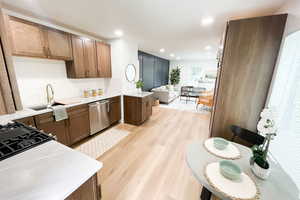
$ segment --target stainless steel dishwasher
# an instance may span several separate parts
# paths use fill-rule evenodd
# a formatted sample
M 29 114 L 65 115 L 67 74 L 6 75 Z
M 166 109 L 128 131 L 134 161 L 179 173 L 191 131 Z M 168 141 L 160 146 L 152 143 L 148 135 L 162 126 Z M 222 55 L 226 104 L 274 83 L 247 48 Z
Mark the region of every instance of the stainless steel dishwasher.
M 89 104 L 89 108 L 90 124 L 90 134 L 92 135 L 110 126 L 109 117 L 109 110 L 110 104 L 108 100 L 105 100 L 101 101 Z

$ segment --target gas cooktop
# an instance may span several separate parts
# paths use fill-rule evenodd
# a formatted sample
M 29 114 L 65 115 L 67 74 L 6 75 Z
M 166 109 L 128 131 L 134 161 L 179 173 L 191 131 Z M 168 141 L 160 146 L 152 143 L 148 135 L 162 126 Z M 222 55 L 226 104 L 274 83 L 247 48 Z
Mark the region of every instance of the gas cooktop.
M 10 123 L 4 126 L 0 125 L 0 161 L 27 150 L 36 146 L 44 143 L 53 139 L 54 138 L 34 128 L 30 127 L 18 122 L 13 122 L 15 123 Z

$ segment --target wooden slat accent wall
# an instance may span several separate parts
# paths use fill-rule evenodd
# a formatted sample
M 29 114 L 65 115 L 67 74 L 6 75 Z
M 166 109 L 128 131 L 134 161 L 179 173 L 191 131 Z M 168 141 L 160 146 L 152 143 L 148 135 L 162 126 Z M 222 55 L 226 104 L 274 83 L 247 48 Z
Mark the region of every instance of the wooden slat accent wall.
M 3 52 L 4 59 L 6 67 L 7 72 L 9 79 L 11 90 L 13 97 L 13 102 L 15 106 L 16 110 L 21 110 L 23 109 L 22 105 L 19 91 L 17 81 L 13 64 L 12 56 L 12 52 L 8 34 L 7 31 L 9 29 L 5 28 L 5 27 L 9 26 L 7 25 L 8 21 L 7 22 L 8 15 L 4 14 L 2 9 L 0 9 L 0 34 Z
M 256 132 L 256 126 L 259 119 L 260 112 L 264 107 L 277 58 L 285 26 L 287 15 L 278 15 L 246 19 L 230 21 L 227 27 L 227 31 L 221 67 L 215 99 L 214 111 L 211 124 L 211 136 L 219 136 L 230 139 L 232 134 L 229 130 L 229 126 L 233 124 L 243 127 Z
M 3 114 L 13 113 L 15 112 L 15 108 L 11 90 L 10 85 L 7 74 L 6 67 L 5 63 L 1 46 L 1 42 L 0 45 L 0 115 Z

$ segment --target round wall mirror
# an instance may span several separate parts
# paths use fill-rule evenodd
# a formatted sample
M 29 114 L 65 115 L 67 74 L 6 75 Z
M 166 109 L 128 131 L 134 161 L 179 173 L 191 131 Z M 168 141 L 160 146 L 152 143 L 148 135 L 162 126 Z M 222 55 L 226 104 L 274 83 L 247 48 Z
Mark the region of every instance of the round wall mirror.
M 126 79 L 130 82 L 134 82 L 136 77 L 136 69 L 134 65 L 132 64 L 128 64 L 130 65 L 127 65 L 125 73 L 126 75 Z

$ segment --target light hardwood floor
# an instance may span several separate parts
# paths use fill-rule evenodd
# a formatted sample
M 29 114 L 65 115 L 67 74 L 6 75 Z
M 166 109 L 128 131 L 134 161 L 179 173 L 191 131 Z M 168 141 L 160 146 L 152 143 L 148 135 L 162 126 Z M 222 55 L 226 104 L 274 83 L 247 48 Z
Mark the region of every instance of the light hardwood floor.
M 185 153 L 186 145 L 191 141 L 208 137 L 208 130 L 210 114 L 203 114 L 158 107 L 154 107 L 152 118 L 141 126 L 133 126 L 125 124 L 121 124 L 117 126 L 118 129 L 130 131 L 129 135 L 113 148 L 97 159 L 103 162 L 104 166 L 98 175 L 99 181 L 101 183 L 103 200 L 199 200 L 200 190 L 200 186 L 193 176 L 185 162 Z

